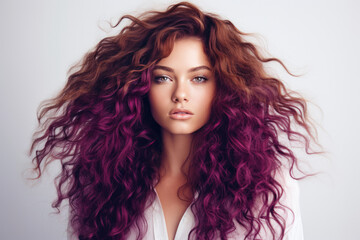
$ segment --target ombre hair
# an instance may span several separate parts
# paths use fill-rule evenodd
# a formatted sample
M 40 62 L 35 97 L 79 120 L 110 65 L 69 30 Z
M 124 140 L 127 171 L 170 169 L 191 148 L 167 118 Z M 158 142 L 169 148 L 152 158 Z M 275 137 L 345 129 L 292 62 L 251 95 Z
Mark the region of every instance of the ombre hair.
M 39 129 L 34 135 L 30 153 L 36 152 L 33 161 L 38 179 L 49 162 L 57 161 L 61 163 L 61 172 L 56 179 L 58 197 L 52 204 L 58 210 L 64 200 L 68 200 L 71 211 L 70 223 L 79 238 L 84 240 L 125 239 L 131 227 L 142 225 L 147 201 L 154 199 L 153 185 L 159 178 L 160 155 L 162 150 L 161 128 L 152 118 L 148 99 L 153 67 L 159 60 L 169 55 L 176 40 L 189 36 L 200 38 L 213 69 L 217 84 L 217 92 L 212 106 L 210 120 L 194 134 L 187 185 L 199 195 L 191 205 L 197 223 L 188 238 L 211 239 L 215 236 L 225 239 L 234 230 L 236 222 L 246 229 L 244 239 L 254 239 L 258 237 L 262 228 L 268 227 L 274 239 L 282 239 L 285 233 L 286 221 L 280 213 L 281 205 L 279 201 L 284 193 L 283 186 L 274 176 L 285 164 L 293 178 L 293 168 L 298 168 L 298 159 L 287 144 L 292 141 L 300 141 L 308 154 L 313 128 L 307 117 L 306 100 L 289 92 L 281 81 L 266 72 L 264 67 L 267 62 L 278 62 L 289 72 L 279 59 L 263 57 L 255 45 L 245 40 L 246 34 L 238 30 L 230 21 L 222 19 L 216 15 L 203 12 L 190 3 L 183 2 L 170 6 L 166 11 L 149 11 L 137 17 L 125 14 L 114 27 L 126 19 L 130 21 L 116 36 L 106 37 L 72 69 L 66 85 L 56 97 L 42 103 L 38 113 Z M 279 139 L 283 135 L 288 137 Z

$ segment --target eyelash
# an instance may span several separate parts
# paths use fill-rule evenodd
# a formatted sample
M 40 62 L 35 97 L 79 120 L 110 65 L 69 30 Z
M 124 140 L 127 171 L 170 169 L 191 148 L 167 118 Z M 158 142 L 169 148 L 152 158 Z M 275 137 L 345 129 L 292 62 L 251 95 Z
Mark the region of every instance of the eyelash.
M 164 79 L 168 79 L 171 80 L 171 78 L 167 76 L 155 76 L 154 78 L 155 82 L 160 83 L 167 81 Z M 208 79 L 204 76 L 197 76 L 192 79 L 197 81 L 194 81 L 194 82 L 198 83 L 202 83 L 207 81 Z M 203 79 L 200 81 L 198 81 L 196 79 Z
M 201 83 L 204 82 L 206 82 L 208 79 L 206 77 L 202 76 L 198 76 L 193 79 L 202 79 Z M 200 83 L 198 81 L 195 82 Z
M 155 76 L 154 78 L 155 82 L 160 83 L 165 82 L 164 79 L 167 78 L 165 79 L 170 79 L 170 77 L 166 76 Z

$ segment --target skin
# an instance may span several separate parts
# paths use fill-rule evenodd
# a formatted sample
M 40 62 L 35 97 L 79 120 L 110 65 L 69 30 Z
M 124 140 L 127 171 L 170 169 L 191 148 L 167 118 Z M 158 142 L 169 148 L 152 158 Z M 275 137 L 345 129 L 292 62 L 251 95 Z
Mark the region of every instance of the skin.
M 193 199 L 193 193 L 186 187 L 183 192 L 183 197 L 179 198 L 177 193 L 179 188 L 186 183 L 186 178 L 185 174 L 188 170 L 188 161 L 185 161 L 189 155 L 193 136 L 194 133 L 206 124 L 210 116 L 212 102 L 216 91 L 216 83 L 209 60 L 204 52 L 202 43 L 200 39 L 193 37 L 187 37 L 176 41 L 172 51 L 169 56 L 160 60 L 154 68 L 152 81 L 149 93 L 149 99 L 152 116 L 162 129 L 163 151 L 161 156 L 160 179 L 155 188 L 161 203 L 165 218 L 167 229 L 169 239 L 174 239 L 178 225 L 186 209 Z M 185 120 L 173 119 L 170 116 L 170 111 L 176 108 L 187 109 L 193 113 L 190 118 Z

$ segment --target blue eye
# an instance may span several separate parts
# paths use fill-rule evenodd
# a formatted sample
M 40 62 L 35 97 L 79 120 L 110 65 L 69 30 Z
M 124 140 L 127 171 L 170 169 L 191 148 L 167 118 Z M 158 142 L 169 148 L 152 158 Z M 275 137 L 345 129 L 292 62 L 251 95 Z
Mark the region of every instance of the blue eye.
M 167 82 L 165 81 L 171 80 L 170 77 L 164 76 L 155 76 L 154 81 L 158 83 Z
M 194 80 L 196 83 L 200 83 L 204 82 L 208 80 L 206 77 L 200 76 L 198 76 L 194 78 Z

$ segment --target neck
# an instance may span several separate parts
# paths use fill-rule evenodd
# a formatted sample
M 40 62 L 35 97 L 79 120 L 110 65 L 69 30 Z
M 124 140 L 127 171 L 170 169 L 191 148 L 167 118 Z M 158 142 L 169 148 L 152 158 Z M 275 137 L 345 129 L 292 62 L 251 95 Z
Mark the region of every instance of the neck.
M 186 160 L 189 157 L 193 135 L 191 134 L 172 134 L 165 130 L 163 130 L 162 133 L 163 146 L 163 150 L 161 156 L 161 160 L 160 173 L 162 176 L 175 177 L 181 177 L 188 173 L 188 169 L 190 161 L 190 159 Z

